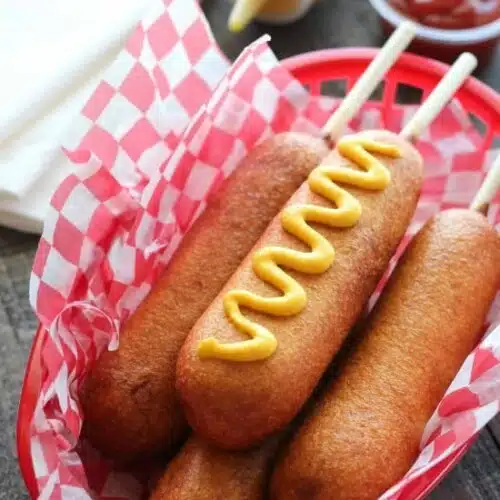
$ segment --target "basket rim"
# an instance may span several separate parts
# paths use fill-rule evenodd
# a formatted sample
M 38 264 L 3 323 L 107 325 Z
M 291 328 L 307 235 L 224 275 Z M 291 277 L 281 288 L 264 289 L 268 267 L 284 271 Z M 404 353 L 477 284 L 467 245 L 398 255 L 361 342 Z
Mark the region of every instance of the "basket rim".
M 313 73 L 322 70 L 326 70 L 330 64 L 355 64 L 361 67 L 368 66 L 380 49 L 371 47 L 350 47 L 348 48 L 339 48 L 323 49 L 292 56 L 281 61 L 284 67 L 300 81 L 309 72 Z M 464 99 L 468 101 L 479 100 L 482 106 L 490 109 L 494 116 L 488 125 L 497 127 L 500 134 L 500 94 L 474 76 L 470 76 L 454 96 L 460 100 Z M 411 72 L 412 76 L 417 75 L 425 75 L 437 83 L 450 68 L 450 65 L 431 58 L 404 51 L 389 71 L 388 74 L 394 71 L 405 72 Z M 496 123 L 490 123 L 496 119 Z

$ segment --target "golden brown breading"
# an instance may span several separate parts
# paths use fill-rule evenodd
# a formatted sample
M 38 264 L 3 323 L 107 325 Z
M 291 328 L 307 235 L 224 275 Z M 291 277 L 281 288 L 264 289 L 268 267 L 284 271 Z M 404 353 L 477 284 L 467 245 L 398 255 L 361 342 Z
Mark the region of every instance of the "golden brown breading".
M 265 499 L 272 460 L 275 454 L 278 441 L 274 439 L 268 441 L 262 446 L 253 450 L 241 452 L 220 450 L 209 445 L 194 435 L 170 464 L 151 496 L 151 500 L 258 500 Z
M 321 225 L 317 229 L 334 245 L 336 257 L 332 267 L 320 276 L 289 272 L 307 291 L 308 305 L 300 314 L 290 317 L 278 317 L 245 311 L 245 315 L 261 324 L 275 334 L 279 344 L 273 356 L 263 361 L 244 363 L 199 358 L 197 353 L 198 341 L 213 336 L 224 343 L 246 338 L 228 322 L 223 310 L 222 299 L 226 292 L 234 288 L 248 290 L 264 295 L 276 295 L 276 291 L 256 277 L 253 271 L 250 253 L 215 300 L 195 325 L 181 351 L 177 372 L 177 385 L 190 425 L 204 438 L 223 448 L 238 449 L 252 446 L 290 422 L 310 395 L 328 364 L 339 348 L 369 299 L 406 230 L 415 209 L 422 181 L 422 159 L 413 146 L 394 134 L 382 130 L 364 133 L 368 137 L 401 147 L 402 159 L 380 158 L 391 172 L 392 180 L 386 189 L 378 192 L 347 187 L 361 202 L 363 212 L 357 225 L 348 229 L 329 228 Z M 284 232 L 278 215 L 270 225 L 253 250 L 272 244 L 297 249 L 305 248 L 298 240 Z M 306 203 L 330 206 L 326 200 L 314 194 L 305 182 L 287 204 Z M 333 152 L 331 161 L 343 164 L 347 161 Z
M 136 312 L 124 326 L 118 351 L 104 353 L 87 379 L 82 395 L 85 434 L 95 446 L 108 456 L 121 461 L 128 461 L 169 450 L 181 440 L 187 428 L 174 388 L 175 364 L 180 347 L 194 323 L 214 298 L 282 206 L 329 150 L 322 140 L 299 134 L 280 134 L 262 143 L 251 152 L 227 182 L 226 186 L 190 230 L 166 271 Z
M 396 483 L 408 470 L 416 458 L 424 427 L 466 357 L 479 340 L 484 319 L 500 284 L 500 238 L 482 215 L 467 210 L 449 210 L 433 218 L 414 239 L 380 299 L 366 326 L 363 339 L 353 355 L 289 446 L 283 462 L 276 469 L 273 479 L 272 498 L 282 500 L 317 500 L 334 498 L 338 500 L 372 500 Z

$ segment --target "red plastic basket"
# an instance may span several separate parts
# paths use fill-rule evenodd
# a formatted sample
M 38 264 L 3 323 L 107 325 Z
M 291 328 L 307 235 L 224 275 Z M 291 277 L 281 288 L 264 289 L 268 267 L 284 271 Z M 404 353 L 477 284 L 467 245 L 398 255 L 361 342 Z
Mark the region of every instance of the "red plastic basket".
M 318 51 L 297 56 L 284 60 L 283 64 L 299 81 L 308 86 L 313 95 L 321 94 L 321 84 L 327 81 L 344 80 L 347 91 L 365 70 L 377 52 L 375 49 L 353 48 Z M 40 351 L 47 332 L 40 327 L 36 333 L 28 361 L 19 406 L 17 426 L 17 448 L 21 472 L 32 499 L 38 497 L 38 491 L 33 470 L 29 431 L 41 385 L 41 376 Z M 403 54 L 385 78 L 382 102 L 382 119 L 387 116 L 395 100 L 398 85 L 403 84 L 421 89 L 424 98 L 436 85 L 449 68 L 446 64 L 411 54 Z M 500 137 L 500 95 L 474 78 L 470 78 L 455 96 L 466 110 L 480 120 L 484 125 L 485 130 L 481 147 L 482 151 L 489 149 L 495 137 Z M 413 488 L 411 494 L 413 498 L 421 498 L 429 492 L 459 460 L 467 450 L 473 439 L 442 465 L 432 484 Z

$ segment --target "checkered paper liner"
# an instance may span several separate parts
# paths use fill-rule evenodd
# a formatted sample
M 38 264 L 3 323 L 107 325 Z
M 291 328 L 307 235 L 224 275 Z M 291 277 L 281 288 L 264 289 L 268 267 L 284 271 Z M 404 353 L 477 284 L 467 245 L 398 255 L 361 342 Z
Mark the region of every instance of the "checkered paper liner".
M 258 142 L 273 133 L 291 130 L 317 134 L 337 103 L 333 98 L 314 98 L 277 62 L 264 37 L 248 47 L 230 68 L 217 47 L 195 0 L 157 0 L 148 18 L 141 23 L 75 123 L 65 148 L 76 167 L 55 193 L 35 260 L 30 287 L 30 300 L 47 334 L 41 350 L 42 386 L 31 428 L 31 451 L 41 499 L 136 499 L 145 494 L 147 482 L 141 474 L 132 475 L 117 470 L 79 439 L 82 421 L 77 395 L 86 373 L 104 348 L 117 349 L 120 327 L 149 291 L 159 274 L 164 270 L 187 231 L 246 153 Z M 408 475 L 385 496 L 386 498 L 418 498 L 418 485 L 429 484 L 443 463 L 463 448 L 463 444 L 497 413 L 500 396 L 500 331 L 491 333 L 467 360 L 425 431 L 422 454 Z M 481 140 L 462 109 L 455 103 L 430 127 L 418 145 L 426 161 L 426 178 L 421 201 L 405 242 L 429 216 L 446 207 L 467 205 L 478 187 L 491 158 L 485 162 L 480 151 Z M 371 102 L 350 125 L 353 131 L 381 126 L 381 110 Z M 414 108 L 395 106 L 384 126 L 397 132 L 414 112 Z M 492 325 L 500 320 L 500 300 L 489 317 Z M 500 223 L 498 202 L 490 210 L 492 223 Z

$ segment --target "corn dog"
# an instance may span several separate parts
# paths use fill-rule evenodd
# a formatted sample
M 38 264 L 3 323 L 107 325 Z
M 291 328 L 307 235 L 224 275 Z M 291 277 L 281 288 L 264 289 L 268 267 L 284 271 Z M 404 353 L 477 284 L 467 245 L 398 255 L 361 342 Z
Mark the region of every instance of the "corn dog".
M 275 136 L 256 147 L 247 157 L 227 182 L 226 186 L 196 222 L 184 239 L 168 268 L 152 291 L 125 325 L 121 337 L 119 349 L 114 352 L 106 352 L 100 357 L 85 383 L 81 398 L 85 418 L 83 431 L 96 448 L 109 457 L 126 462 L 172 449 L 188 430 L 175 393 L 174 383 L 177 354 L 191 327 L 217 294 L 284 203 L 328 151 L 325 141 L 304 135 L 287 133 Z
M 360 345 L 289 446 L 284 458 L 273 475 L 272 498 L 289 500 L 298 499 L 317 500 L 321 499 L 358 500 L 376 498 L 398 481 L 409 469 L 419 452 L 419 444 L 425 425 L 466 357 L 480 339 L 482 326 L 491 303 L 500 285 L 500 238 L 482 215 L 470 210 L 448 210 L 431 219 L 414 239 L 393 275 L 369 319 Z
M 373 130 L 342 139 L 323 167 L 319 167 L 299 189 L 272 223 L 218 296 L 195 325 L 181 351 L 178 362 L 177 385 L 189 423 L 201 436 L 223 448 L 236 449 L 249 447 L 282 428 L 293 419 L 311 393 L 325 369 L 364 307 L 407 228 L 415 208 L 422 180 L 422 159 L 411 144 L 392 133 Z M 333 187 L 333 199 L 327 186 L 333 179 L 348 187 L 349 191 Z M 314 228 L 296 219 L 314 222 Z M 331 180 L 323 182 L 322 175 L 331 176 Z M 330 209 L 332 199 L 339 209 Z M 310 253 L 302 252 L 308 246 L 314 250 Z M 276 288 L 285 294 L 281 297 L 276 295 Z M 383 182 L 373 169 L 385 177 Z M 327 220 L 332 212 L 334 221 Z
M 188 441 L 180 452 L 172 461 L 151 496 L 151 500 L 257 500 L 265 498 L 271 469 L 271 462 L 274 457 L 278 444 L 278 439 L 269 440 L 261 447 L 246 452 L 228 452 L 213 447 L 194 435 Z

